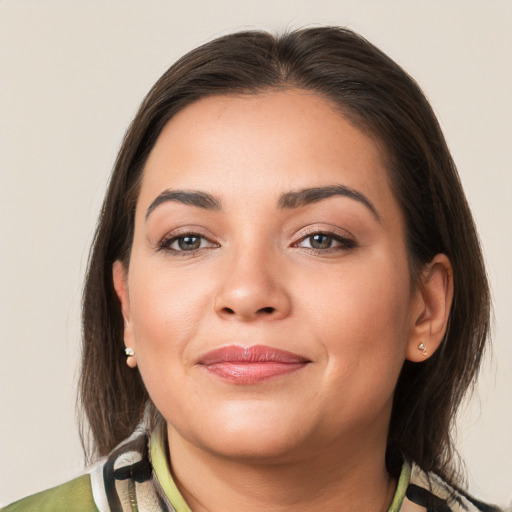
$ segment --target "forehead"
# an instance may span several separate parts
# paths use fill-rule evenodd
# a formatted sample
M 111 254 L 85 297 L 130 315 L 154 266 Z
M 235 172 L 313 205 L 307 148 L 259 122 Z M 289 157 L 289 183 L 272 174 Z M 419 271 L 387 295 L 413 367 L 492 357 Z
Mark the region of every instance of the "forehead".
M 301 90 L 289 90 L 255 95 L 233 96 L 213 96 L 196 101 L 176 114 L 163 129 L 149 157 L 145 167 L 139 203 L 146 206 L 163 190 L 171 188 L 205 190 L 218 196 L 245 196 L 245 201 L 249 198 L 276 197 L 284 191 L 317 186 L 340 184 L 351 187 L 383 204 L 393 199 L 379 147 L 376 142 L 344 118 L 338 108 L 319 95 Z

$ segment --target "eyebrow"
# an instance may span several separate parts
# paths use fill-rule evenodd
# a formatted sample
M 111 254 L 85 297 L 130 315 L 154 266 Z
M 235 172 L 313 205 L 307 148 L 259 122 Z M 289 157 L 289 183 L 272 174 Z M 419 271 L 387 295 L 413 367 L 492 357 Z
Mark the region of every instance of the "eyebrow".
M 160 205 L 166 202 L 176 202 L 208 210 L 221 210 L 221 203 L 219 199 L 214 196 L 204 192 L 183 190 L 173 190 L 167 189 L 158 195 L 150 205 L 147 210 L 145 216 L 146 220 L 153 211 Z
M 329 186 L 309 188 L 296 191 L 288 192 L 281 195 L 278 201 L 278 207 L 281 209 L 292 209 L 297 208 L 321 201 L 332 197 L 339 196 L 348 197 L 361 203 L 370 210 L 374 217 L 380 222 L 380 217 L 373 203 L 364 195 L 358 191 L 349 187 L 342 185 L 333 185 Z
M 301 190 L 288 192 L 281 195 L 277 203 L 278 209 L 293 209 L 309 205 L 332 197 L 339 196 L 348 197 L 361 203 L 370 210 L 374 217 L 380 222 L 380 217 L 375 207 L 372 203 L 365 195 L 354 189 L 343 185 L 333 185 L 329 186 L 306 188 Z M 150 205 L 147 210 L 145 216 L 146 220 L 153 211 L 160 205 L 166 202 L 176 202 L 208 210 L 218 211 L 222 209 L 220 200 L 214 196 L 205 192 L 190 190 L 173 190 L 167 189 L 158 195 Z

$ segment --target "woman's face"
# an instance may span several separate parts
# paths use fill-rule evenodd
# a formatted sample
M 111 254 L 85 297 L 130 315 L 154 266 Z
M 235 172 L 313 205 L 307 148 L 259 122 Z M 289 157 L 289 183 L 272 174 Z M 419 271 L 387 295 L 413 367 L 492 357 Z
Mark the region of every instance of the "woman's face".
M 305 91 L 291 90 L 244 97 L 220 96 L 203 99 L 183 109 L 166 125 L 147 161 L 137 204 L 133 245 L 127 274 L 118 262 L 114 268 L 114 278 L 125 316 L 125 344 L 135 350 L 137 364 L 151 398 L 168 423 L 170 441 L 180 440 L 213 453 L 234 457 L 285 458 L 329 448 L 355 446 L 361 438 L 385 442 L 395 384 L 411 343 L 418 294 L 411 287 L 402 213 L 391 191 L 377 144 L 344 119 L 326 100 Z

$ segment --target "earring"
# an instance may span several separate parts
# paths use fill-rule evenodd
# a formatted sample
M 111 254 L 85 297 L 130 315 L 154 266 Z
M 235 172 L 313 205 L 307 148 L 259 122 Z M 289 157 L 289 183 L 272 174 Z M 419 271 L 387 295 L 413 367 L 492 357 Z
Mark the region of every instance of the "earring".
M 137 367 L 136 366 L 135 354 L 134 350 L 130 347 L 126 347 L 124 350 L 125 354 L 127 357 L 126 363 L 128 367 L 133 368 Z
M 427 350 L 426 346 L 422 343 L 421 342 L 418 346 L 418 350 L 420 350 L 421 351 L 423 356 L 426 356 L 427 354 Z

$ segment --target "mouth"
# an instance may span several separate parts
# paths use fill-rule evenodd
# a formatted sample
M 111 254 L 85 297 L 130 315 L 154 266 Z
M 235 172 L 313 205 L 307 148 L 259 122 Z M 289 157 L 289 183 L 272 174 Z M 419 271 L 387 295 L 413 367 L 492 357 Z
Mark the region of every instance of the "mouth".
M 294 373 L 304 368 L 311 362 L 303 357 L 290 352 L 266 346 L 258 345 L 247 347 L 232 345 L 213 350 L 200 357 L 198 364 L 207 372 L 217 377 L 232 383 L 243 384 L 254 384 L 280 376 Z

